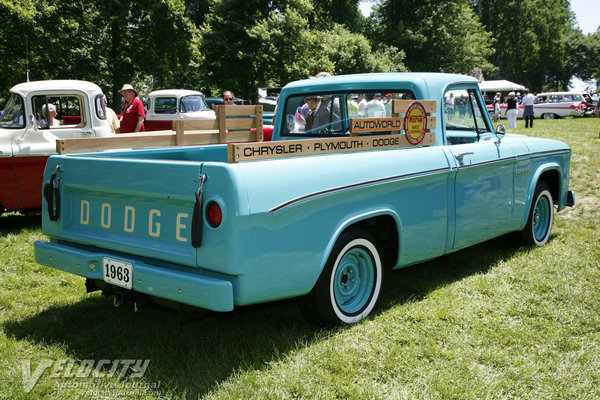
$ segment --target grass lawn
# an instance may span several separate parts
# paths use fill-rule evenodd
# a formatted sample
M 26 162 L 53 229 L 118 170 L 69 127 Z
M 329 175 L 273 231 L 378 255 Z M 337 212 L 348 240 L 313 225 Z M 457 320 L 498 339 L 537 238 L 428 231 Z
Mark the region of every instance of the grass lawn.
M 600 399 L 600 267 L 600 119 L 535 120 L 535 129 L 525 129 L 521 119 L 514 132 L 566 141 L 573 149 L 571 187 L 576 193 L 576 207 L 556 214 L 550 243 L 540 248 L 519 247 L 507 236 L 428 262 L 387 274 L 379 304 L 370 318 L 354 326 L 331 329 L 319 329 L 304 322 L 293 301 L 244 308 L 225 316 L 195 312 L 179 313 L 154 306 L 143 307 L 135 314 L 131 307 L 114 307 L 111 299 L 103 298 L 97 293 L 85 295 L 84 279 L 35 264 L 32 241 L 42 238 L 39 216 L 3 215 L 0 219 L 0 399 L 144 399 L 159 398 L 190 399 L 552 399 Z M 126 360 L 151 360 L 143 378 L 131 377 L 131 369 L 121 381 L 110 365 L 127 366 Z M 103 377 L 69 377 L 69 371 L 85 371 L 86 361 L 108 360 L 99 370 Z

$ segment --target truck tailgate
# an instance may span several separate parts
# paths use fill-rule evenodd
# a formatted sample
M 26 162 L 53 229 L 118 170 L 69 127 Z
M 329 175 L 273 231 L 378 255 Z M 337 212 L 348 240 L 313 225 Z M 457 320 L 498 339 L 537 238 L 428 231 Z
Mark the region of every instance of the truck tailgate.
M 60 202 L 57 219 L 53 222 L 47 212 L 43 213 L 43 233 L 53 238 L 83 243 L 105 249 L 195 267 L 195 251 L 191 244 L 192 217 L 195 198 L 194 193 L 198 190 L 202 163 L 185 161 L 167 161 L 102 157 L 52 156 L 46 166 L 44 185 L 48 186 L 54 173 L 54 205 Z M 44 197 L 43 206 L 47 210 L 48 200 Z

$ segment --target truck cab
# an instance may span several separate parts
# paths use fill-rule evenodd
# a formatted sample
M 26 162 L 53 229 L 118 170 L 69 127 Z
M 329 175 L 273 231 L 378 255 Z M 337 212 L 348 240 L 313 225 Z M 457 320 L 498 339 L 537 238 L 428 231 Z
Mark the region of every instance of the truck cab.
M 187 119 L 216 119 L 215 112 L 208 105 L 203 94 L 198 91 L 179 89 L 165 89 L 151 92 L 148 97 L 146 114 L 145 127 L 147 131 L 171 130 L 173 121 Z
M 10 90 L 11 94 L 0 117 L 0 174 L 3 178 L 0 182 L 0 212 L 8 211 L 40 209 L 41 203 L 41 186 L 44 168 L 49 155 L 56 154 L 56 140 L 68 138 L 103 137 L 112 135 L 105 114 L 104 95 L 98 86 L 89 82 L 73 80 L 28 81 L 17 85 Z M 56 114 L 49 115 L 54 110 Z

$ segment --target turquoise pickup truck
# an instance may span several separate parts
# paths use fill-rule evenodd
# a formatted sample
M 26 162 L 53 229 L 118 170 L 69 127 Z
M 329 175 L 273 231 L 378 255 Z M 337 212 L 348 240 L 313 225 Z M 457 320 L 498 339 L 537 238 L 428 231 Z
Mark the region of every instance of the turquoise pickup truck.
M 232 311 L 234 307 L 297 297 L 304 317 L 324 323 L 356 323 L 371 314 L 380 293 L 384 271 L 423 262 L 513 231 L 529 245 L 544 245 L 549 239 L 554 213 L 574 204 L 574 194 L 569 189 L 570 148 L 560 141 L 506 134 L 502 125 L 494 129 L 475 78 L 459 75 L 427 73 L 391 73 L 337 76 L 293 82 L 284 87 L 279 98 L 272 141 L 58 155 L 50 157 L 44 175 L 42 231 L 50 239 L 34 243 L 37 263 L 85 277 L 88 291 L 102 290 L 104 294 L 134 301 L 157 298 L 220 312 Z

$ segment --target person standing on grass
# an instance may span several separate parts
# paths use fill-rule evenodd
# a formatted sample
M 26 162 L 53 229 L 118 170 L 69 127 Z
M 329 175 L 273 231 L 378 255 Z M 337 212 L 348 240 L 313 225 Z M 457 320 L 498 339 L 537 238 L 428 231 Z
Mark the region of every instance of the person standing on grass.
M 493 121 L 496 122 L 500 121 L 501 117 L 500 118 L 501 112 L 500 104 L 501 102 L 501 94 L 502 93 L 498 92 L 495 97 L 493 101 L 494 112 L 494 116 Z
M 517 101 L 515 97 L 515 93 L 514 92 L 510 92 L 508 96 L 508 98 L 506 102 L 507 103 L 507 107 L 506 116 L 508 120 L 509 128 L 514 129 L 516 128 L 517 112 L 518 114 L 517 105 Z
M 123 97 L 124 101 L 122 109 L 122 115 L 120 125 L 119 133 L 145 132 L 144 124 L 145 116 L 144 106 L 141 100 L 137 97 L 138 95 L 137 91 L 129 84 L 124 84 L 122 88 L 119 92 Z
M 525 128 L 529 127 L 533 128 L 534 111 L 534 101 L 535 97 L 531 94 L 527 88 L 524 91 L 525 95 L 522 100 L 522 104 L 524 105 L 524 111 L 523 116 L 525 120 Z

